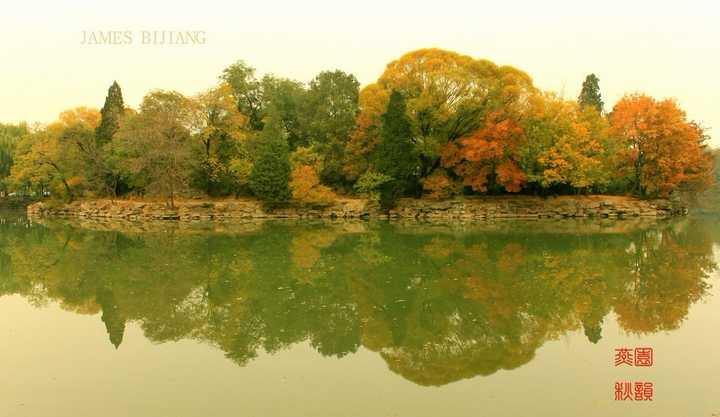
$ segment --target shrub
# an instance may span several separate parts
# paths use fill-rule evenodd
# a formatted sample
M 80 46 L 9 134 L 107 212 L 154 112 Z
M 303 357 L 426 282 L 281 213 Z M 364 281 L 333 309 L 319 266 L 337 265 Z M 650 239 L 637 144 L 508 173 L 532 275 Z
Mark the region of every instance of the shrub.
M 376 202 L 380 202 L 380 192 L 382 186 L 392 181 L 392 177 L 384 174 L 373 171 L 368 171 L 360 177 L 354 186 L 354 190 L 359 194 L 365 196 L 372 201 Z

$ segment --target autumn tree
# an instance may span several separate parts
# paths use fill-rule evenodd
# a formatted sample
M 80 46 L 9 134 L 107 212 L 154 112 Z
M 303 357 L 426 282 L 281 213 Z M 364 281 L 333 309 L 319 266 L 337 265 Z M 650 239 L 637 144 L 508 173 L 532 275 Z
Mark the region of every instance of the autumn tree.
M 392 178 L 381 189 L 380 202 L 385 209 L 393 207 L 397 198 L 408 192 L 417 188 L 417 179 L 420 163 L 413 141 L 413 134 L 410 121 L 406 114 L 406 105 L 403 95 L 397 91 L 392 91 L 386 111 L 382 116 L 381 136 L 381 141 L 375 149 L 374 158 L 374 165 L 378 172 Z
M 50 188 L 58 196 L 63 195 L 68 202 L 74 200 L 76 181 L 72 180 L 72 171 L 67 160 L 62 153 L 59 144 L 59 138 L 46 129 L 44 129 L 25 136 L 19 144 L 16 159 L 11 171 L 11 179 L 16 189 L 33 189 L 37 192 L 42 194 Z
M 610 181 L 615 162 L 614 154 L 619 150 L 614 140 L 609 136 L 607 120 L 593 108 L 580 106 L 575 102 L 562 99 L 553 94 L 537 94 L 531 101 L 530 108 L 522 123 L 525 137 L 520 147 L 521 160 L 520 164 L 527 177 L 528 186 L 537 191 L 550 189 L 563 192 L 588 191 L 592 189 L 602 191 Z
M 11 179 L 18 188 L 33 188 L 42 194 L 48 187 L 58 196 L 63 196 L 70 202 L 87 188 L 93 189 L 92 183 L 98 176 L 88 168 L 87 155 L 83 153 L 83 146 L 94 149 L 95 141 L 94 132 L 100 120 L 100 113 L 95 109 L 80 107 L 60 113 L 58 120 L 45 127 L 38 127 L 30 134 L 25 136 L 18 144 L 15 163 L 11 172 Z
M 54 169 L 52 164 L 59 165 L 46 155 L 56 155 L 57 143 L 56 139 L 49 137 L 44 129 L 26 135 L 17 143 L 14 158 L 14 163 L 11 168 L 10 175 L 7 180 L 9 184 L 10 188 L 20 191 L 24 194 L 33 191 L 43 194 L 52 182 L 57 178 L 64 178 L 58 170 Z
M 380 141 L 380 133 L 381 117 L 386 110 L 390 92 L 385 89 L 377 83 L 366 85 L 359 93 L 359 112 L 355 122 L 355 126 L 346 145 L 343 175 L 351 182 L 358 180 L 370 167 L 370 155 Z
M 502 111 L 496 111 L 487 115 L 483 127 L 445 146 L 442 155 L 442 166 L 451 170 L 462 179 L 464 185 L 477 192 L 486 192 L 498 187 L 506 192 L 519 192 L 527 179 L 526 175 L 520 167 L 520 146 L 524 140 L 524 131 L 517 121 Z
M 264 127 L 256 139 L 257 143 L 256 147 L 257 153 L 249 179 L 249 185 L 254 195 L 270 207 L 287 203 L 292 196 L 289 186 L 290 167 L 288 146 L 285 132 L 281 125 L 279 116 L 271 110 L 264 123 Z
M 420 49 L 406 54 L 389 64 L 377 83 L 386 89 L 400 91 L 405 97 L 417 147 L 422 159 L 421 174 L 425 177 L 440 165 L 440 156 L 445 145 L 472 134 L 482 128 L 490 113 L 501 111 L 510 118 L 523 110 L 526 100 L 536 91 L 528 75 L 510 66 L 498 66 L 492 62 L 438 49 Z
M 459 194 L 462 190 L 462 180 L 452 176 L 446 169 L 436 169 L 428 176 L 420 180 L 425 198 L 440 200 L 449 198 Z
M 61 113 L 58 123 L 57 122 L 49 128 L 59 130 L 60 146 L 66 154 L 72 153 L 72 157 L 76 159 L 77 176 L 83 179 L 86 191 L 94 195 L 117 195 L 119 175 L 110 162 L 112 158 L 108 158 L 108 151 L 112 146 L 111 142 L 101 143 L 98 139 L 97 134 L 102 124 L 102 112 L 98 113 L 97 109 L 91 109 L 81 107 Z
M 604 191 L 611 181 L 613 171 L 616 167 L 614 152 L 618 150 L 616 144 L 608 135 L 607 121 L 594 109 L 582 109 L 576 108 L 572 115 L 571 129 L 566 135 L 560 136 L 550 149 L 540 157 L 540 161 L 544 166 L 542 185 L 548 186 L 555 184 L 561 184 L 579 192 L 587 192 L 591 190 Z
M 173 91 L 155 90 L 143 98 L 139 113 L 125 118 L 117 135 L 119 152 L 123 155 L 123 166 L 133 177 L 134 185 L 152 194 L 165 196 L 168 200 L 170 207 L 173 207 L 177 194 L 186 191 L 191 170 L 191 128 L 193 124 L 193 103 L 180 93 Z
M 594 74 L 589 74 L 585 79 L 582 85 L 582 88 L 578 100 L 581 107 L 591 107 L 601 113 L 602 113 L 604 104 L 602 100 L 599 85 L 599 78 Z
M 335 193 L 328 187 L 321 184 L 318 174 L 312 166 L 306 165 L 301 165 L 294 168 L 291 173 L 290 188 L 292 191 L 292 196 L 295 201 L 312 206 L 325 206 L 331 204 L 336 198 Z
M 631 182 L 633 191 L 642 196 L 666 196 L 680 188 L 696 191 L 705 189 L 711 182 L 712 161 L 706 146 L 707 137 L 699 125 L 687 119 L 685 112 L 671 99 L 660 100 L 641 94 L 624 96 L 615 106 L 610 116 L 611 133 L 624 143 L 625 147 L 623 158 L 628 168 L 625 172 Z
M 318 172 L 322 172 L 322 156 L 309 147 L 301 147 L 292 152 L 290 159 L 292 169 L 290 183 L 293 200 L 302 204 L 312 206 L 325 206 L 331 204 L 337 197 L 335 193 L 327 186 L 321 184 Z
M 209 195 L 225 195 L 240 192 L 247 183 L 251 161 L 248 140 L 249 134 L 246 129 L 248 118 L 237 109 L 237 101 L 229 84 L 223 83 L 218 86 L 198 95 L 191 99 L 192 113 L 192 133 L 196 149 L 193 155 L 193 171 L 191 177 L 191 183 L 195 188 L 203 190 Z

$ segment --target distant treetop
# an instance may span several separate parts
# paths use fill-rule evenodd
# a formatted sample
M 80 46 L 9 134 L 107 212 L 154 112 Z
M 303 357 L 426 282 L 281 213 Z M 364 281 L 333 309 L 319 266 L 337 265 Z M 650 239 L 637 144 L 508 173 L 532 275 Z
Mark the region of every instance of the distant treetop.
M 579 96 L 578 101 L 581 107 L 592 106 L 602 113 L 604 104 L 601 95 L 599 85 L 599 78 L 594 74 L 589 74 L 583 83 L 581 92 Z

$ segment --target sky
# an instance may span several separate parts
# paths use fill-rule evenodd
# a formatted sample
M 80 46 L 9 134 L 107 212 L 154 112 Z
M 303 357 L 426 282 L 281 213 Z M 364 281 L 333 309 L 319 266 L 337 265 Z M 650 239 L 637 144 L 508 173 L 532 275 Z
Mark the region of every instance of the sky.
M 121 85 L 126 104 L 137 108 L 144 94 L 153 89 L 172 89 L 190 95 L 212 88 L 223 69 L 240 58 L 256 68 L 259 74 L 271 73 L 307 82 L 321 71 L 338 69 L 354 74 L 363 85 L 376 81 L 388 62 L 418 48 L 437 47 L 519 68 L 532 76 L 537 87 L 575 99 L 586 74 L 597 74 L 607 111 L 625 93 L 642 92 L 658 98 L 676 98 L 689 117 L 709 129 L 714 147 L 720 147 L 720 59 L 720 6 L 706 0 L 667 1 L 623 0 L 586 1 L 556 0 L 537 1 L 381 0 L 346 1 L 206 0 L 189 2 L 134 0 L 108 2 L 93 0 L 63 1 L 18 0 L 4 4 L 0 18 L 0 122 L 51 122 L 63 110 L 79 106 L 101 107 L 113 79 Z M 142 45 L 141 31 L 195 31 L 205 32 L 205 43 L 192 45 Z M 122 45 L 82 45 L 83 32 L 131 31 L 132 43 Z

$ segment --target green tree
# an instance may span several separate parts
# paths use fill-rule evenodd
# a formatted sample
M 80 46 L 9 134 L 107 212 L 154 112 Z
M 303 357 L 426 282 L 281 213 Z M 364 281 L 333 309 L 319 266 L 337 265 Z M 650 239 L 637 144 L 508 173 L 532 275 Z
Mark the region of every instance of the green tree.
M 248 65 L 243 61 L 239 60 L 225 69 L 220 77 L 221 80 L 229 84 L 232 88 L 237 100 L 238 110 L 249 118 L 249 128 L 256 131 L 262 130 L 263 126 L 264 107 L 262 83 L 255 76 L 255 68 Z
M 403 95 L 397 91 L 393 91 L 390 97 L 387 109 L 383 115 L 380 135 L 382 140 L 375 149 L 375 168 L 382 174 L 393 178 L 381 187 L 381 205 L 386 208 L 391 208 L 398 197 L 417 187 L 417 174 L 420 163 L 416 149 L 414 145 L 411 122 L 406 113 L 406 104 Z
M 380 190 L 384 185 L 392 180 L 392 178 L 384 174 L 369 170 L 364 173 L 355 183 L 353 188 L 356 193 L 366 197 L 370 200 L 376 202 L 380 201 Z
M 256 139 L 257 143 L 256 147 L 257 155 L 249 179 L 250 187 L 255 196 L 271 207 L 284 204 L 290 200 L 291 196 L 289 185 L 289 180 L 291 168 L 289 158 L 289 150 L 285 132 L 283 128 L 277 111 L 273 109 L 266 118 L 263 129 Z
M 101 120 L 95 131 L 96 139 L 100 146 L 111 141 L 113 136 L 119 128 L 120 120 L 125 111 L 121 88 L 115 80 L 112 85 L 109 87 L 105 102 L 101 110 Z
M 578 99 L 578 101 L 581 107 L 591 106 L 597 110 L 597 111 L 602 113 L 604 104 L 602 100 L 599 85 L 599 78 L 594 74 L 589 74 L 585 79 L 582 85 L 582 89 Z
M 7 178 L 10 174 L 18 141 L 28 133 L 28 129 L 27 124 L 23 122 L 16 125 L 10 124 L 0 124 L 0 193 L 8 193 L 8 184 Z
M 265 75 L 262 80 L 262 85 L 264 108 L 274 108 L 277 112 L 280 119 L 280 122 L 287 133 L 287 139 L 290 149 L 294 150 L 301 147 L 309 145 L 309 138 L 301 123 L 301 114 L 304 101 L 305 101 L 307 92 L 303 83 L 286 78 L 282 78 L 271 75 Z
M 334 185 L 341 185 L 345 149 L 354 126 L 359 109 L 358 101 L 359 93 L 359 83 L 355 77 L 340 70 L 322 72 L 310 82 L 305 103 L 302 122 L 304 131 L 311 142 L 323 157 L 323 169 L 320 175 L 324 183 Z
M 113 155 L 112 138 L 120 127 L 121 120 L 126 113 L 121 88 L 115 80 L 110 87 L 101 111 L 100 123 L 95 130 L 94 139 L 95 143 L 87 145 L 83 151 L 88 162 L 96 174 L 93 182 L 100 193 L 116 196 L 128 191 L 129 187 L 123 178 Z

